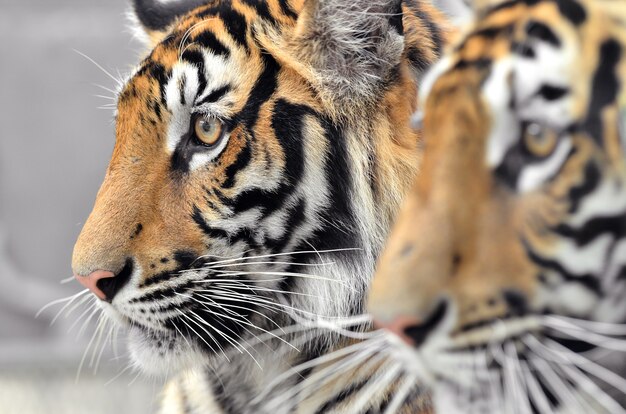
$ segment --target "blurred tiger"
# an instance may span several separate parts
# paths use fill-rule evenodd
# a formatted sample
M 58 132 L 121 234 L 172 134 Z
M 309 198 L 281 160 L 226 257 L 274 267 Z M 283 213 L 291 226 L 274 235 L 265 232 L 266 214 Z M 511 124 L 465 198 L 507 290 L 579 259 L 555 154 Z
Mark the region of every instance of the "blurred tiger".
M 420 161 L 419 135 L 408 124 L 417 104 L 417 83 L 424 70 L 436 60 L 451 34 L 445 17 L 429 3 L 416 0 L 203 0 L 166 2 L 134 0 L 134 17 L 151 49 L 119 92 L 116 114 L 116 145 L 95 205 L 75 245 L 72 264 L 75 277 L 99 298 L 104 314 L 128 328 L 130 353 L 137 367 L 150 374 L 184 373 L 167 387 L 163 412 L 277 413 L 283 409 L 258 398 L 271 381 L 293 366 L 341 347 L 345 341 L 330 331 L 289 329 L 295 318 L 348 316 L 362 312 L 365 295 L 379 250 Z M 336 412 L 344 410 L 357 384 L 307 397 L 293 412 Z M 272 389 L 273 396 L 316 371 L 312 369 Z M 386 403 L 383 396 L 367 404 L 373 407 Z
M 474 24 L 424 78 L 422 85 L 424 157 L 415 183 L 401 211 L 379 263 L 367 305 L 379 325 L 396 334 L 387 352 L 395 362 L 430 388 L 436 413 L 626 413 L 626 100 L 626 2 L 603 0 L 527 0 L 477 2 Z

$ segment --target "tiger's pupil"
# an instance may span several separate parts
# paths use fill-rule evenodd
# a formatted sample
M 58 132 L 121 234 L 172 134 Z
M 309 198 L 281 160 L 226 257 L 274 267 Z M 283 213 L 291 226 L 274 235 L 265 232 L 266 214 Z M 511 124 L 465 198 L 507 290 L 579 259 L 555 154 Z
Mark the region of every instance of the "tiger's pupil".
M 556 132 L 541 125 L 533 122 L 528 124 L 525 129 L 524 139 L 526 147 L 534 154 L 537 156 L 544 157 L 550 155 L 556 146 L 558 139 L 558 135 Z
M 218 120 L 212 119 L 207 119 L 201 118 L 195 121 L 195 132 L 197 137 L 200 142 L 206 145 L 214 145 L 219 139 L 221 135 L 221 125 Z

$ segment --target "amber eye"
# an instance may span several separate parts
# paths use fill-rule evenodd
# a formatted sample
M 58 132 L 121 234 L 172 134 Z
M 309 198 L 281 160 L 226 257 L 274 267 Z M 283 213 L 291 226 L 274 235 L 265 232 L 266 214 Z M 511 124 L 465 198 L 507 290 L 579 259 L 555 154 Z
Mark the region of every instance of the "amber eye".
M 540 157 L 548 157 L 554 150 L 558 141 L 558 134 L 553 130 L 549 128 L 546 128 L 536 123 L 529 123 L 526 127 L 524 133 L 524 143 L 528 150 L 534 155 Z
M 203 117 L 200 117 L 195 120 L 194 129 L 195 134 L 200 143 L 209 146 L 213 146 L 218 142 L 222 135 L 223 130 L 223 126 L 221 122 L 215 118 L 211 118 L 207 119 Z

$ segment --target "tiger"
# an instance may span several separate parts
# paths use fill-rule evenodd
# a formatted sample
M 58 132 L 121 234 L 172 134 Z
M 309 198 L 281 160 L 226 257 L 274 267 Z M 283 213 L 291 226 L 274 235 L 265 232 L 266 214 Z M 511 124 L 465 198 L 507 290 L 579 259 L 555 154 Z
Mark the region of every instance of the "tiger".
M 294 321 L 355 315 L 363 312 L 365 295 L 386 235 L 421 161 L 420 133 L 410 127 L 410 118 L 416 110 L 418 85 L 426 68 L 436 61 L 454 32 L 448 18 L 433 5 L 421 0 L 182 0 L 169 2 L 134 0 L 131 14 L 149 50 L 119 91 L 115 113 L 115 146 L 93 208 L 76 241 L 72 258 L 73 276 L 96 297 L 104 315 L 127 331 L 129 352 L 135 368 L 149 375 L 170 377 L 161 406 L 163 412 L 283 413 L 259 397 L 269 384 L 292 367 L 350 344 L 334 331 L 296 331 Z M 334 383 L 330 388 L 303 399 L 292 412 L 344 412 L 359 385 Z M 312 369 L 274 387 L 269 395 L 276 396 L 318 370 Z M 385 406 L 385 395 L 368 403 L 372 410 Z
M 435 413 L 626 413 L 626 125 L 626 3 L 606 0 L 513 0 L 474 2 L 473 21 L 423 78 L 420 93 L 421 110 L 417 116 L 423 135 L 424 154 L 417 177 L 401 209 L 379 260 L 367 301 L 367 309 L 387 337 L 386 354 L 405 370 L 404 375 L 428 390 Z

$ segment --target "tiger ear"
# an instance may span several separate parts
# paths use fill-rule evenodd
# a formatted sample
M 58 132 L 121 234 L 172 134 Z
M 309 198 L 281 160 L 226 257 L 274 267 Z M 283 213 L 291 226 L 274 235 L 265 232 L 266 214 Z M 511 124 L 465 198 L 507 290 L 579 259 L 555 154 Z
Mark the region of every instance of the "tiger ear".
M 376 101 L 386 81 L 400 61 L 404 46 L 401 0 L 304 0 L 303 4 L 297 1 L 298 17 L 293 29 L 281 35 L 284 47 L 274 51 L 279 55 L 287 55 L 284 60 L 310 81 L 324 101 L 332 108 L 350 108 L 355 109 L 363 104 Z
M 209 4 L 212 0 L 176 0 L 165 3 L 158 0 L 133 0 L 133 6 L 130 14 L 130 18 L 133 24 L 133 30 L 136 36 L 141 40 L 150 48 L 156 46 L 169 32 L 171 25 L 175 22 L 177 18 L 202 5 Z

